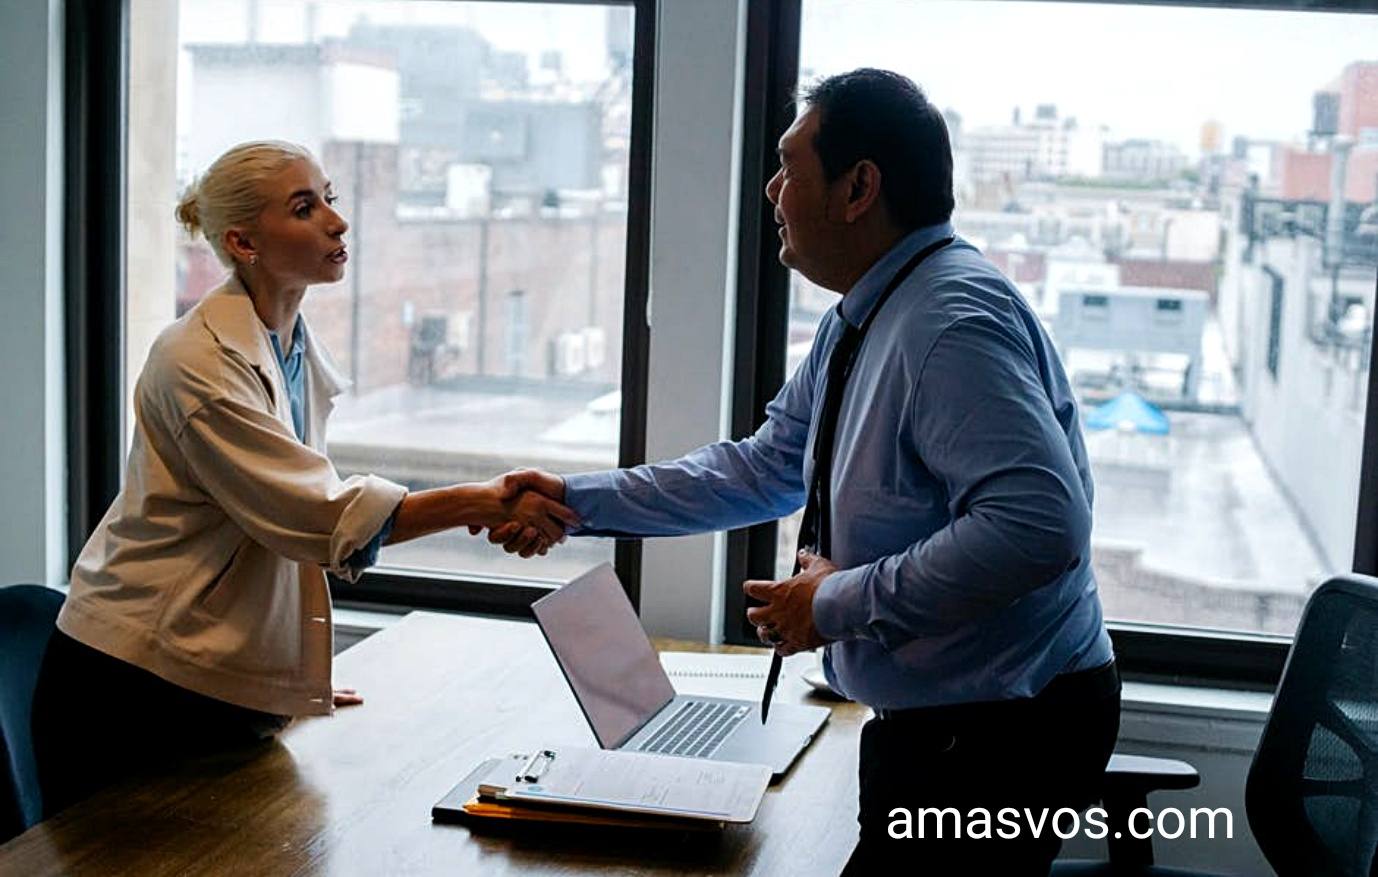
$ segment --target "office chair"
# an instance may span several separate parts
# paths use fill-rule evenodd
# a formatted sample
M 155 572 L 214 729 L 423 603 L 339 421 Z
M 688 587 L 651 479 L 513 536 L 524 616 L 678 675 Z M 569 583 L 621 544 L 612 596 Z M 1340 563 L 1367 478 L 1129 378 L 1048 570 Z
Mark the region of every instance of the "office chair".
M 17 585 L 0 588 L 0 699 L 0 799 L 0 844 L 41 820 L 42 806 L 30 729 L 32 701 L 41 662 L 64 596 L 56 590 L 36 585 Z
M 1370 877 L 1378 872 L 1374 851 L 1378 845 L 1378 578 L 1344 574 L 1324 582 L 1308 600 L 1246 782 L 1245 811 L 1259 848 L 1280 877 Z M 1113 832 L 1117 817 L 1122 823 L 1130 807 L 1141 806 L 1150 790 L 1193 787 L 1195 771 L 1183 763 L 1150 759 L 1117 777 L 1114 759 L 1107 773 L 1105 802 Z M 1095 875 L 1199 875 L 1195 872 L 1153 866 L 1150 839 L 1111 847 L 1109 863 L 1059 862 L 1051 872 L 1056 877 L 1091 877 Z

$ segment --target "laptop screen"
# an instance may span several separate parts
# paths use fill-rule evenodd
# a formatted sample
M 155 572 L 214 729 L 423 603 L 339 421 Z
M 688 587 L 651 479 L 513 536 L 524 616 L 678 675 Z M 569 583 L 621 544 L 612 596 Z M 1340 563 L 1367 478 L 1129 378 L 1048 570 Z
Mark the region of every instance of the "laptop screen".
M 611 565 L 604 563 L 532 604 L 533 613 L 602 748 L 616 748 L 675 697 L 674 689 Z

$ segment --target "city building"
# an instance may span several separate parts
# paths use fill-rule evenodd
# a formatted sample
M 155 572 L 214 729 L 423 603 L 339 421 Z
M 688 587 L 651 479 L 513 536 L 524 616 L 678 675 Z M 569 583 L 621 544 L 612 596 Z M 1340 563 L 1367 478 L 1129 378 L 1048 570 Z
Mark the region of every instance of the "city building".
M 1347 66 L 1338 79 L 1338 112 L 1316 130 L 1310 148 L 1285 148 L 1273 186 L 1263 184 L 1234 192 L 1233 223 L 1226 226 L 1226 258 L 1220 288 L 1220 326 L 1241 390 L 1242 411 L 1257 445 L 1305 518 L 1328 563 L 1343 564 L 1354 550 L 1352 531 L 1336 523 L 1353 509 L 1358 498 L 1361 422 L 1367 390 L 1378 251 L 1378 198 L 1374 186 L 1377 152 L 1362 148 L 1378 134 L 1378 114 L 1372 97 L 1378 93 L 1378 63 L 1358 63 Z
M 1099 128 L 1080 124 L 1072 117 L 1060 118 L 1054 105 L 1046 104 L 1037 107 L 1032 121 L 1022 122 L 1019 110 L 1014 110 L 1010 125 L 976 127 L 963 130 L 960 150 L 968 165 L 968 172 L 973 181 L 1018 181 L 1067 177 L 1098 177 L 1101 173 L 1101 143 L 1104 132 Z
M 1158 183 L 1176 179 L 1188 166 L 1188 160 L 1185 154 L 1174 144 L 1158 140 L 1132 139 L 1121 142 L 1106 143 L 1103 148 L 1103 173 L 1106 178 L 1118 181 L 1132 181 L 1150 183 Z
M 604 145 L 603 105 L 568 89 L 545 87 L 525 97 L 525 59 L 494 51 L 471 29 L 357 26 L 347 40 L 308 44 L 191 45 L 189 168 L 203 169 L 230 144 L 252 138 L 294 139 L 319 155 L 355 226 L 346 281 L 314 292 L 307 306 L 317 335 L 325 339 L 361 394 L 396 385 L 491 379 L 575 381 L 585 385 L 591 398 L 615 386 L 621 371 L 621 322 L 626 201 L 604 194 L 605 162 L 616 161 L 625 144 Z M 179 248 L 178 312 L 183 312 L 219 281 L 224 271 L 205 244 L 186 241 Z M 237 82 L 293 98 L 248 123 L 221 111 Z M 615 101 L 630 98 L 623 88 L 608 92 Z M 533 264 L 530 252 L 551 254 Z
M 516 202 L 527 205 L 558 200 L 560 190 L 599 191 L 603 186 L 603 106 L 596 94 L 561 81 L 559 58 L 554 55 L 542 59 L 543 85 L 534 83 L 525 54 L 496 50 L 472 28 L 363 24 L 353 26 L 344 44 L 398 59 L 398 100 L 403 111 L 399 129 L 400 193 L 405 204 L 426 207 L 444 206 L 457 200 L 449 191 L 451 167 L 479 165 L 490 169 L 488 180 L 494 210 Z
M 1283 200 L 1328 202 L 1333 195 L 1332 176 L 1338 172 L 1344 175 L 1343 196 L 1349 202 L 1366 203 L 1378 198 L 1378 85 L 1378 62 L 1355 62 L 1346 66 L 1337 79 L 1316 93 L 1310 144 L 1282 146 L 1277 174 L 1278 194 Z

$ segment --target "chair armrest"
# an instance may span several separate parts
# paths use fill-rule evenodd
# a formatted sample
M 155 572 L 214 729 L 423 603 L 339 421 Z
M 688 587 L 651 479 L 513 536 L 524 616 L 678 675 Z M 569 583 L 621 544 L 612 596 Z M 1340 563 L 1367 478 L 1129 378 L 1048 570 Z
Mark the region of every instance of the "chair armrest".
M 1199 773 L 1191 764 L 1179 760 L 1130 755 L 1116 753 L 1112 755 L 1105 771 L 1105 785 L 1107 793 L 1120 795 L 1133 794 L 1146 796 L 1150 792 L 1161 790 L 1178 790 L 1194 788 L 1200 783 Z
M 1104 773 L 1103 801 L 1108 820 L 1110 832 L 1107 840 L 1110 862 L 1121 869 L 1150 866 L 1154 861 L 1151 838 L 1138 838 L 1130 830 L 1129 819 L 1136 809 L 1146 807 L 1148 794 L 1153 791 L 1189 789 L 1199 785 L 1199 774 L 1193 766 L 1183 761 L 1121 754 L 1112 755 Z

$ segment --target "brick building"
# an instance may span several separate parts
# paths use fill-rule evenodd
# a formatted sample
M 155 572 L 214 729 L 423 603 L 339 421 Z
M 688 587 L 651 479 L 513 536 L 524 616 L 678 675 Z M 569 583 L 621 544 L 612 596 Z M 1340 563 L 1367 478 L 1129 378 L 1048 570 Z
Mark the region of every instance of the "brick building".
M 620 378 L 626 230 L 626 209 L 606 210 L 597 202 L 570 208 L 541 208 L 529 215 L 454 219 L 413 217 L 398 207 L 396 145 L 332 141 L 322 146 L 321 159 L 351 227 L 346 237 L 352 258 L 342 282 L 311 289 L 303 307 L 314 329 L 361 393 L 406 382 L 421 384 L 456 378 L 485 378 L 500 381 L 562 381 L 612 388 Z M 204 243 L 182 245 L 179 312 L 194 303 L 224 275 Z
M 1378 62 L 1355 62 L 1346 66 L 1337 80 L 1322 91 L 1338 95 L 1337 114 L 1332 121 L 1337 134 L 1350 140 L 1354 144 L 1348 155 L 1344 190 L 1346 200 L 1357 203 L 1368 203 L 1378 200 Z M 1333 152 L 1281 146 L 1278 167 L 1279 198 L 1329 202 Z

